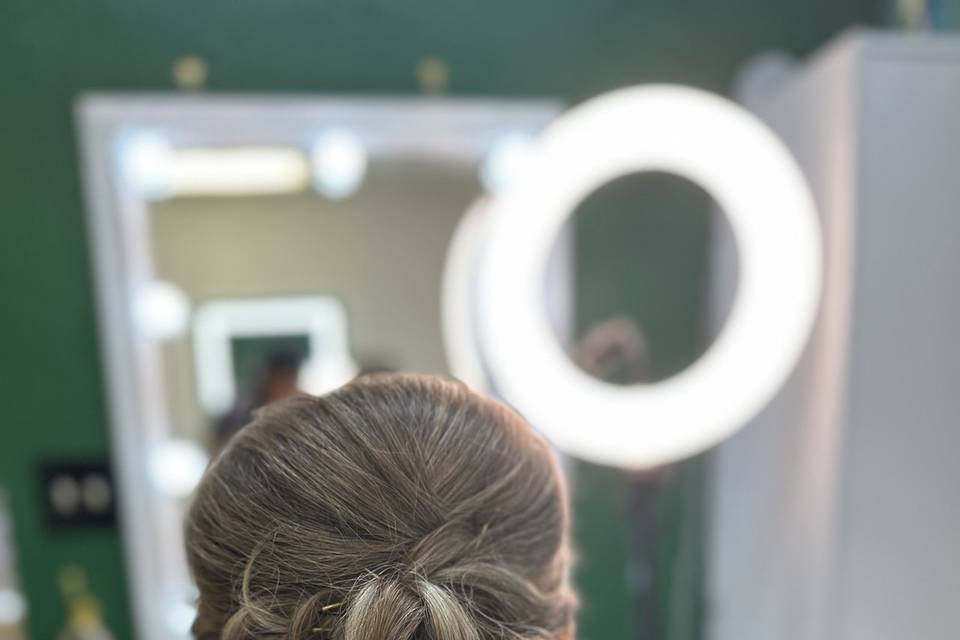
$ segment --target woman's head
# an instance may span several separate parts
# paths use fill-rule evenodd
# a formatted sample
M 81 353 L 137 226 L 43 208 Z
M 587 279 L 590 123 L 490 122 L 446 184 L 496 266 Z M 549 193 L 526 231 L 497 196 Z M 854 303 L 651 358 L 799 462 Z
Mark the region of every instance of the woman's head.
M 186 529 L 188 558 L 201 594 L 196 635 L 230 640 L 270 638 L 293 640 L 484 640 L 515 638 L 557 638 L 570 632 L 574 601 L 567 585 L 566 509 L 564 491 L 550 450 L 515 413 L 456 384 L 427 376 L 389 375 L 362 378 L 324 397 L 298 397 L 260 411 L 252 423 L 238 434 L 205 476 L 189 514 Z

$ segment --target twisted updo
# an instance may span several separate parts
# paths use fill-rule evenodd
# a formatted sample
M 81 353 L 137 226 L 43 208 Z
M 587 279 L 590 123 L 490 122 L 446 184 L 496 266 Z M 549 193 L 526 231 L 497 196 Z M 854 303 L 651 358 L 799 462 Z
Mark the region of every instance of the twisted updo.
M 314 640 L 556 640 L 571 635 L 574 598 L 568 586 L 567 517 L 564 490 L 551 452 L 516 413 L 455 383 L 417 375 L 381 375 L 362 378 L 324 397 L 299 397 L 265 408 L 236 436 L 204 476 L 186 522 L 187 556 L 201 595 L 194 631 L 198 638 Z

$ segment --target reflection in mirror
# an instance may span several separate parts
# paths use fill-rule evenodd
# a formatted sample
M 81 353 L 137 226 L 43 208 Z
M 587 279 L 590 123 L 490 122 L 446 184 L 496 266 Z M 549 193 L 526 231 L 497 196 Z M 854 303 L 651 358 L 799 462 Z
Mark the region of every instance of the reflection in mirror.
M 659 172 L 644 172 L 623 176 L 594 191 L 577 207 L 573 215 L 577 241 L 577 308 L 584 312 L 579 319 L 580 333 L 571 358 L 581 369 L 603 381 L 621 385 L 656 383 L 671 377 L 699 359 L 710 346 L 728 314 L 735 286 L 725 295 L 723 312 L 714 326 L 705 328 L 701 319 L 707 315 L 705 291 L 709 288 L 702 278 L 707 271 L 709 233 L 730 233 L 727 218 L 718 211 L 715 201 L 702 187 L 678 175 Z M 731 274 L 731 282 L 736 283 L 736 251 L 723 256 L 724 263 L 710 266 Z M 675 279 L 689 273 L 685 286 L 677 286 Z
M 209 426 L 230 411 L 241 425 L 255 406 L 276 398 L 275 386 L 321 393 L 341 385 L 358 370 L 379 369 L 447 373 L 440 331 L 440 283 L 445 250 L 455 225 L 478 188 L 476 177 L 466 168 L 400 162 L 372 167 L 363 187 L 352 198 L 334 201 L 314 192 L 248 197 L 175 198 L 151 204 L 150 218 L 157 278 L 177 284 L 196 310 L 192 345 L 185 335 L 165 343 L 169 401 L 178 433 L 212 443 Z

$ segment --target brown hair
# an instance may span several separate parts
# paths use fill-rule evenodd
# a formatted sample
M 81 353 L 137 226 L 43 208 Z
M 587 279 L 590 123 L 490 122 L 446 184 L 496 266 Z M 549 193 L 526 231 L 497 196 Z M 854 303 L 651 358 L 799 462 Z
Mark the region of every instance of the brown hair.
M 428 376 L 378 375 L 360 379 L 324 397 L 297 397 L 263 409 L 237 436 L 208 471 L 187 517 L 186 534 L 188 558 L 200 592 L 199 613 L 194 629 L 197 636 L 231 640 L 271 638 L 291 640 L 449 640 L 554 639 L 569 635 L 575 600 L 567 584 L 567 513 L 563 486 L 551 451 L 517 414 L 459 384 Z

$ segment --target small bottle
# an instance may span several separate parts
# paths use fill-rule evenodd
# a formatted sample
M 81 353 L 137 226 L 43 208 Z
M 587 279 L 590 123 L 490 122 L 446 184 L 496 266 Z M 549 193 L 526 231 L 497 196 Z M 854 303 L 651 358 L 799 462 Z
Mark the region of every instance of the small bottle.
M 7 501 L 5 493 L 0 488 L 0 640 L 26 640 L 25 624 L 26 612 L 26 602 L 18 586 L 18 579 L 14 559 L 12 516 Z
M 58 640 L 113 640 L 113 637 L 103 622 L 102 610 L 99 601 L 90 593 L 86 574 L 83 569 L 75 565 L 69 565 L 61 571 L 59 580 L 67 611 L 67 621 L 65 627 L 58 637 Z

